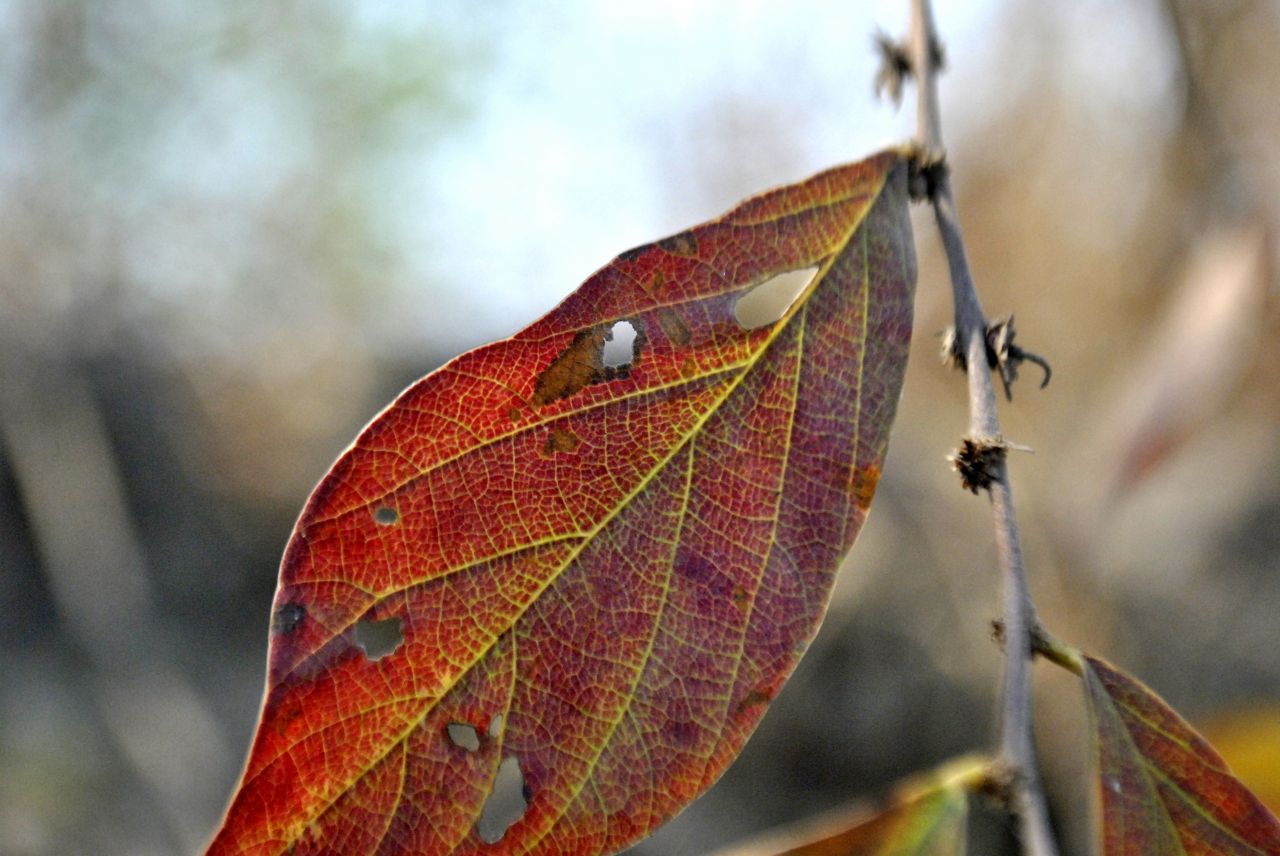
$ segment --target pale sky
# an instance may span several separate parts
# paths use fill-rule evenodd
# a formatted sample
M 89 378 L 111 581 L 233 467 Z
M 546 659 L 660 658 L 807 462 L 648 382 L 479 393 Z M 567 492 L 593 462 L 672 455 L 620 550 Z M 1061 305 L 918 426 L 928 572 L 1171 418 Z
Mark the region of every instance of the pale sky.
M 475 78 L 475 113 L 410 180 L 425 191 L 403 200 L 402 224 L 415 262 L 442 279 L 460 283 L 460 293 L 432 297 L 422 323 L 436 328 L 443 313 L 483 313 L 488 336 L 506 334 L 547 309 L 620 250 L 717 215 L 743 196 L 867 154 L 910 136 L 915 121 L 910 101 L 899 111 L 871 96 L 876 59 L 870 43 L 877 27 L 896 33 L 906 28 L 906 4 L 898 0 L 778 2 L 633 0 L 505 7 L 501 23 L 452 10 L 469 38 L 499 38 L 501 43 L 486 45 L 493 63 Z M 956 41 L 953 65 L 966 63 L 967 30 L 978 25 L 993 3 L 942 4 L 939 23 Z M 740 111 L 737 150 L 724 146 L 726 134 L 709 127 L 728 106 Z M 762 132 L 772 120 L 791 125 L 785 132 Z M 782 145 L 777 162 L 770 162 L 770 147 Z

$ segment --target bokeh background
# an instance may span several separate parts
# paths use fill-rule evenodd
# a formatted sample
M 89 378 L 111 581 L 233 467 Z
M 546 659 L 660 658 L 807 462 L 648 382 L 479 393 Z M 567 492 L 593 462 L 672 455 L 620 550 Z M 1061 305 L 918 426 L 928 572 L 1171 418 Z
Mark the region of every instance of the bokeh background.
M 541 3 L 396 0 L 189 3 L 176 0 L 0 0 L 0 854 L 193 854 L 210 835 L 236 779 L 259 705 L 275 565 L 306 494 L 361 426 L 402 387 L 459 351 L 518 330 L 620 250 L 713 216 L 743 196 L 910 136 L 914 112 L 873 98 L 875 31 L 903 32 L 907 2 L 676 0 Z M 989 314 L 1016 312 L 1021 342 L 1053 361 L 1054 382 L 1041 392 L 1031 370 L 1002 414 L 1007 436 L 1036 450 L 1013 457 L 1013 478 L 1036 600 L 1050 630 L 1137 673 L 1217 738 L 1257 789 L 1280 801 L 1280 382 L 1276 227 L 1280 219 L 1280 7 L 1264 0 L 985 1 L 938 4 L 950 69 L 942 83 L 944 121 L 970 253 Z M 877 506 L 841 578 L 821 637 L 741 758 L 720 784 L 637 853 L 702 853 L 887 787 L 901 775 L 991 743 L 999 653 L 989 640 L 996 586 L 987 502 L 960 491 L 944 459 L 967 424 L 963 383 L 936 359 L 950 297 L 928 211 L 916 218 L 921 261 L 915 353 Z M 1038 667 L 1040 736 L 1059 820 L 1076 853 L 1087 852 L 1082 715 L 1073 677 Z

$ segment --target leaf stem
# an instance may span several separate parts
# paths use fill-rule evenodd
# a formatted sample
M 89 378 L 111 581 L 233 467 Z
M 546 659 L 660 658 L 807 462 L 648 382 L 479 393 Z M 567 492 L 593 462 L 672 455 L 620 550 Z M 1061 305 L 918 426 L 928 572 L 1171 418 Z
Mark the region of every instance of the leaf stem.
M 1000 756 L 1013 776 L 1010 788 L 1010 809 L 1018 818 L 1024 851 L 1032 856 L 1057 856 L 1058 849 L 1051 830 L 1032 734 L 1032 695 L 1030 669 L 1033 656 L 1032 632 L 1039 633 L 1038 620 L 1029 592 L 1005 459 L 998 457 L 989 486 L 1002 585 L 1002 603 L 1005 655 L 1000 724 Z M 924 164 L 929 171 L 928 193 L 950 269 L 957 341 L 965 353 L 969 393 L 969 438 L 979 444 L 1002 445 L 994 385 L 987 364 L 986 321 L 971 274 L 944 155 L 937 87 L 941 53 L 929 0 L 912 0 L 909 53 L 917 87 L 918 144 L 923 150 Z

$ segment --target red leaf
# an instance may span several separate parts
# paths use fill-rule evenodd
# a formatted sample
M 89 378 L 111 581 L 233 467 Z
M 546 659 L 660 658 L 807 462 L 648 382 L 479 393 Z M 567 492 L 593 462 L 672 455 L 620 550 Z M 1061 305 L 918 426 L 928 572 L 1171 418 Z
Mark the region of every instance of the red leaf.
M 596 853 L 616 850 L 650 832 L 714 782 L 740 749 L 817 629 L 837 566 L 864 519 L 882 464 L 906 360 L 915 272 L 902 153 L 891 151 L 748 200 L 715 221 L 621 254 L 547 315 L 511 338 L 471 351 L 415 384 L 369 426 L 314 491 L 287 547 L 275 601 L 266 698 L 244 778 L 209 853 Z M 498 842 L 486 844 L 476 827 L 502 759 L 518 761 L 527 808 Z M 786 271 L 817 269 L 800 298 L 768 323 L 734 319 L 738 297 Z M 372 660 L 357 643 L 358 627 L 398 618 L 404 642 L 388 655 Z
M 1215 714 L 1211 720 L 1201 724 L 1201 731 L 1228 763 L 1236 776 L 1274 813 L 1280 810 L 1280 706 L 1274 703 L 1244 707 L 1236 707 Z
M 1164 854 L 1280 854 L 1280 822 L 1234 777 L 1216 751 L 1153 692 L 1134 679 L 1093 657 L 1079 656 L 1097 745 L 1098 786 L 1101 799 L 1103 848 L 1106 856 Z

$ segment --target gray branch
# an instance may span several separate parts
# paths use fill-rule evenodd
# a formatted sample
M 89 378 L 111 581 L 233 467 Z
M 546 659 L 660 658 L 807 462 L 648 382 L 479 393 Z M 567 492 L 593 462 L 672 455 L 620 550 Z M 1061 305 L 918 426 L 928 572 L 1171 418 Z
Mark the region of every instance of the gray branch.
M 1023 847 L 1030 856 L 1057 856 L 1058 849 L 1052 834 L 1032 734 L 1032 700 L 1030 670 L 1033 653 L 1031 638 L 1039 623 L 1029 594 L 1004 455 L 998 454 L 987 487 L 991 498 L 1002 583 L 1003 631 L 1005 653 L 1000 732 L 1000 756 L 1009 773 L 1009 805 L 1019 822 Z M 929 0 L 912 0 L 909 56 L 918 89 L 918 142 L 927 175 L 928 193 L 949 265 L 954 305 L 956 341 L 966 359 L 970 412 L 969 439 L 979 446 L 1003 450 L 994 385 L 987 364 L 986 321 L 971 274 L 944 156 L 936 82 L 941 53 Z

